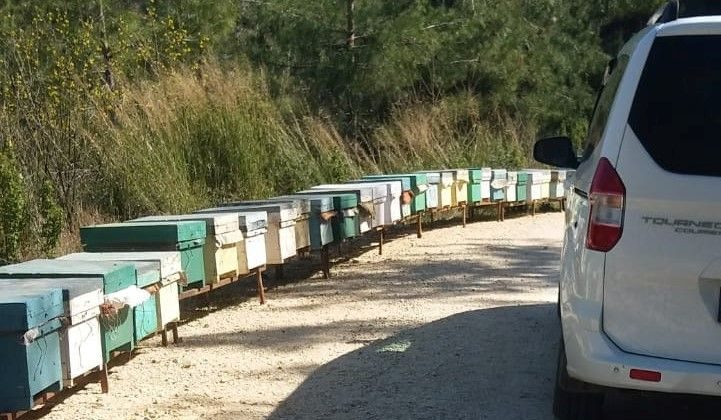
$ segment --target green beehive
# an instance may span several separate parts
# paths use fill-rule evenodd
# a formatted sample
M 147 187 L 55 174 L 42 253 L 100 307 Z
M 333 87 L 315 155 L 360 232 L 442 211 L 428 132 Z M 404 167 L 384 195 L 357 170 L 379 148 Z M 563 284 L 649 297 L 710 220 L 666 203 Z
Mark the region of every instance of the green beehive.
M 136 280 L 135 267 L 130 264 L 107 262 L 99 262 L 56 260 L 33 260 L 23 263 L 0 267 L 0 278 L 57 278 L 60 287 L 63 278 L 79 278 L 102 279 L 104 288 L 103 293 L 107 295 L 123 290 L 135 284 Z M 106 363 L 110 358 L 110 353 L 117 350 L 130 351 L 134 346 L 134 328 L 133 317 L 129 308 L 125 307 L 114 313 L 101 315 L 100 320 L 102 334 L 103 353 Z
M 80 233 L 85 252 L 161 251 L 179 251 L 181 255 L 181 261 L 187 280 L 187 288 L 196 288 L 205 286 L 205 265 L 203 248 L 205 244 L 206 232 L 206 223 L 202 221 L 170 221 L 166 222 L 131 222 L 100 225 L 81 228 Z
M 471 204 L 479 203 L 482 201 L 481 186 L 483 179 L 483 174 L 481 168 L 472 168 L 468 169 L 470 182 L 468 188 L 468 203 Z
M 141 304 L 133 308 L 134 330 L 134 338 L 136 343 L 156 332 L 158 328 L 157 303 L 155 297 L 152 295 Z M 130 263 L 134 265 L 136 269 L 136 287 L 143 288 L 160 283 L 160 262 L 141 262 L 135 261 Z
M 339 192 L 307 190 L 294 194 L 300 196 L 307 196 L 332 197 L 334 209 L 338 212 L 338 216 L 333 218 L 333 236 L 334 240 L 341 241 L 359 236 L 360 226 L 358 207 L 358 198 L 356 194 L 351 194 Z
M 523 202 L 527 201 L 527 186 L 529 177 L 527 172 L 522 171 L 518 171 L 517 174 L 516 201 Z

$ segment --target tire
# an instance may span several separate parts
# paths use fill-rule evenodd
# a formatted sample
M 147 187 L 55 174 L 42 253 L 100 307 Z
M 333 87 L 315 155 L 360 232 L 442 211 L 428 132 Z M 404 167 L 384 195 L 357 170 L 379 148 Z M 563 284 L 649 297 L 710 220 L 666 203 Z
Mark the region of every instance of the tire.
M 580 392 L 572 390 L 576 386 L 570 386 L 578 382 L 568 376 L 566 365 L 567 364 L 564 345 L 562 341 L 559 347 L 558 361 L 553 404 L 553 413 L 556 418 L 560 420 L 601 420 L 602 416 L 604 397 L 603 392 Z

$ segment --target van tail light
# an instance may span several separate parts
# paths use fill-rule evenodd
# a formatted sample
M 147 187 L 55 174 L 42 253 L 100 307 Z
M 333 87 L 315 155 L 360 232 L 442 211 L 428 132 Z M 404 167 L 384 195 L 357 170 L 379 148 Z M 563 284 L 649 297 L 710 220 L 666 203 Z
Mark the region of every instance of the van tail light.
M 591 209 L 586 244 L 588 249 L 604 252 L 610 252 L 622 237 L 626 189 L 620 177 L 607 158 L 602 158 L 599 163 L 594 176 L 589 194 Z

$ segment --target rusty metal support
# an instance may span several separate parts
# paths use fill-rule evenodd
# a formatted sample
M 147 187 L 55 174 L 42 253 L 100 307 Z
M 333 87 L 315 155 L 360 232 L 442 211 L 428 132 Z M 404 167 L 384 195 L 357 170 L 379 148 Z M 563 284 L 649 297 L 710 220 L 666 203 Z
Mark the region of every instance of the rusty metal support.
M 379 245 L 378 249 L 379 255 L 383 256 L 383 249 L 385 233 L 385 228 L 383 227 L 382 226 L 379 230 Z
M 256 273 L 256 277 L 258 293 L 259 300 L 261 305 L 264 305 L 266 302 L 265 292 L 264 287 L 262 274 L 262 270 L 257 268 Z
M 417 217 L 417 237 L 422 239 L 423 235 L 422 222 L 422 218 L 423 212 L 418 212 Z
M 321 263 L 322 267 L 321 267 L 324 279 L 330 279 L 330 259 L 328 246 L 324 245 L 321 249 Z

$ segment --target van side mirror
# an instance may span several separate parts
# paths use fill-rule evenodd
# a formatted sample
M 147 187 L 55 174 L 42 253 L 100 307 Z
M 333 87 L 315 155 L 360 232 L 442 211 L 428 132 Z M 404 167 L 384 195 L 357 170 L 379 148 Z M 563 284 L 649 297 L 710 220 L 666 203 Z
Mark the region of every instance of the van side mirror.
M 534 159 L 538 162 L 556 167 L 576 169 L 579 165 L 579 160 L 577 156 L 571 139 L 567 137 L 553 137 L 541 139 L 537 141 L 534 146 Z

